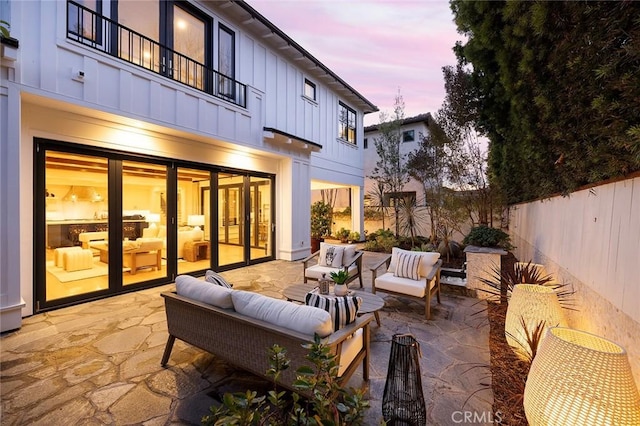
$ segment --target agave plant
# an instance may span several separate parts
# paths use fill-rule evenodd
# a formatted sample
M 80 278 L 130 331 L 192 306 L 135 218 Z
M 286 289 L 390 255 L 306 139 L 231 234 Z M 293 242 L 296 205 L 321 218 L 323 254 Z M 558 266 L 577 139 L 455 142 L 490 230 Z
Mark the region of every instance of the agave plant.
M 330 273 L 330 276 L 335 283 L 338 284 L 344 284 L 347 280 L 349 277 L 349 272 L 344 269 L 340 269 L 339 271 Z
M 571 309 L 573 290 L 566 284 L 554 281 L 552 277 L 536 264 L 530 261 L 526 263 L 522 262 L 515 262 L 512 268 L 501 268 L 495 265 L 490 272 L 490 277 L 486 278 L 482 277 L 478 279 L 489 287 L 479 290 L 490 294 L 490 299 L 497 300 L 501 303 L 507 303 L 514 286 L 518 284 L 527 284 L 544 285 L 552 287 L 556 292 L 559 302 L 563 308 Z

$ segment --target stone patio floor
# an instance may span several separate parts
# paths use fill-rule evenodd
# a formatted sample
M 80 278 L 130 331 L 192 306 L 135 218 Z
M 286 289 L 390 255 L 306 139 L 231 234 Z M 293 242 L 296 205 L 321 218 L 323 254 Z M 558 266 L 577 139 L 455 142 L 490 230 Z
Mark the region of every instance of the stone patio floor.
M 174 290 L 172 284 L 35 315 L 24 319 L 22 329 L 0 336 L 0 425 L 197 425 L 222 393 L 256 388 L 263 384 L 256 377 L 237 369 L 190 345 L 177 340 L 167 368 L 160 367 L 160 361 L 168 335 L 161 292 Z M 491 423 L 493 397 L 489 367 L 488 324 L 482 302 L 446 291 L 439 306 L 433 298 L 432 320 L 424 320 L 424 304 L 382 294 L 387 306 L 380 312 L 382 326 L 371 323 L 371 359 L 368 395 L 371 406 L 366 415 L 365 425 L 379 425 L 382 420 L 382 402 L 392 338 L 395 333 L 412 333 L 420 343 L 422 384 L 427 410 L 427 425 L 438 425 Z M 279 298 L 287 285 L 302 282 L 302 262 L 273 261 L 221 274 L 239 289 L 251 290 Z M 369 268 L 385 255 L 366 252 L 364 258 L 364 291 L 371 291 L 371 275 Z M 365 384 L 359 368 L 347 385 L 357 387 Z

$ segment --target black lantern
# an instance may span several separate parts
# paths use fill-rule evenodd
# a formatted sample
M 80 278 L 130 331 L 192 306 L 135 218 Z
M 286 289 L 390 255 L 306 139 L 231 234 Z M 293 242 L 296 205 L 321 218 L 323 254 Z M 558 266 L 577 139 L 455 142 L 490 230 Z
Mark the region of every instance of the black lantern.
M 389 426 L 407 425 L 416 426 L 426 426 L 426 406 L 423 394 L 419 361 L 421 355 L 419 345 L 415 337 L 409 334 L 395 334 L 393 337 L 387 375 L 383 397 L 382 407 L 383 417 Z

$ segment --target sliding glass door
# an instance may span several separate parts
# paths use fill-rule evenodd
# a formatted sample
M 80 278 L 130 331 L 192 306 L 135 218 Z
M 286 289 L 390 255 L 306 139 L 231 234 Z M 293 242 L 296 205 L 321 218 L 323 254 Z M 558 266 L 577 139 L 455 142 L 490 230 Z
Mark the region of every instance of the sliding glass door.
M 44 155 L 44 193 L 39 194 L 43 202 L 45 213 L 44 239 L 45 283 L 44 302 L 78 296 L 109 289 L 109 276 L 108 257 L 101 254 L 107 251 L 108 229 L 108 158 L 89 155 L 80 155 L 56 151 L 47 151 Z
M 33 250 L 36 260 L 36 312 L 128 291 L 172 282 L 178 274 L 202 275 L 207 269 L 224 270 L 273 259 L 274 245 L 273 176 L 263 176 L 247 171 L 241 172 L 221 171 L 210 165 L 182 164 L 162 159 L 109 151 L 36 138 L 35 215 L 36 243 Z

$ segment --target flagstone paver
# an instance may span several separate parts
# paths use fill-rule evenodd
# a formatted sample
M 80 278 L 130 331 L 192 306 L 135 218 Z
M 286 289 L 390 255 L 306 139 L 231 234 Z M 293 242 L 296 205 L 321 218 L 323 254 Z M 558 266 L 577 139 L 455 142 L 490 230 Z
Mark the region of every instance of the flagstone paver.
M 0 336 L 0 417 L 2 425 L 59 425 L 92 424 L 197 425 L 224 392 L 250 389 L 267 391 L 269 384 L 181 341 L 176 342 L 167 369 L 159 366 L 167 335 L 162 292 L 176 289 L 172 284 L 31 316 L 24 319 L 22 329 Z M 412 333 L 419 342 L 422 354 L 420 365 L 429 426 L 453 424 L 468 411 L 475 412 L 475 418 L 490 419 L 493 396 L 490 388 L 488 326 L 482 302 L 456 294 L 442 294 L 442 305 L 434 304 L 431 321 L 424 320 L 424 305 L 414 301 L 381 294 L 387 304 L 380 314 L 382 327 L 372 326 L 370 379 L 367 393 L 371 406 L 366 415 L 365 425 L 379 425 L 382 418 L 381 408 L 392 337 L 397 333 Z M 222 273 L 238 289 L 255 291 L 280 298 L 286 285 L 302 282 L 302 262 L 273 261 Z M 363 256 L 365 291 L 371 291 L 369 265 L 374 265 L 383 254 L 367 253 Z M 359 370 L 349 382 L 349 386 L 364 385 Z

